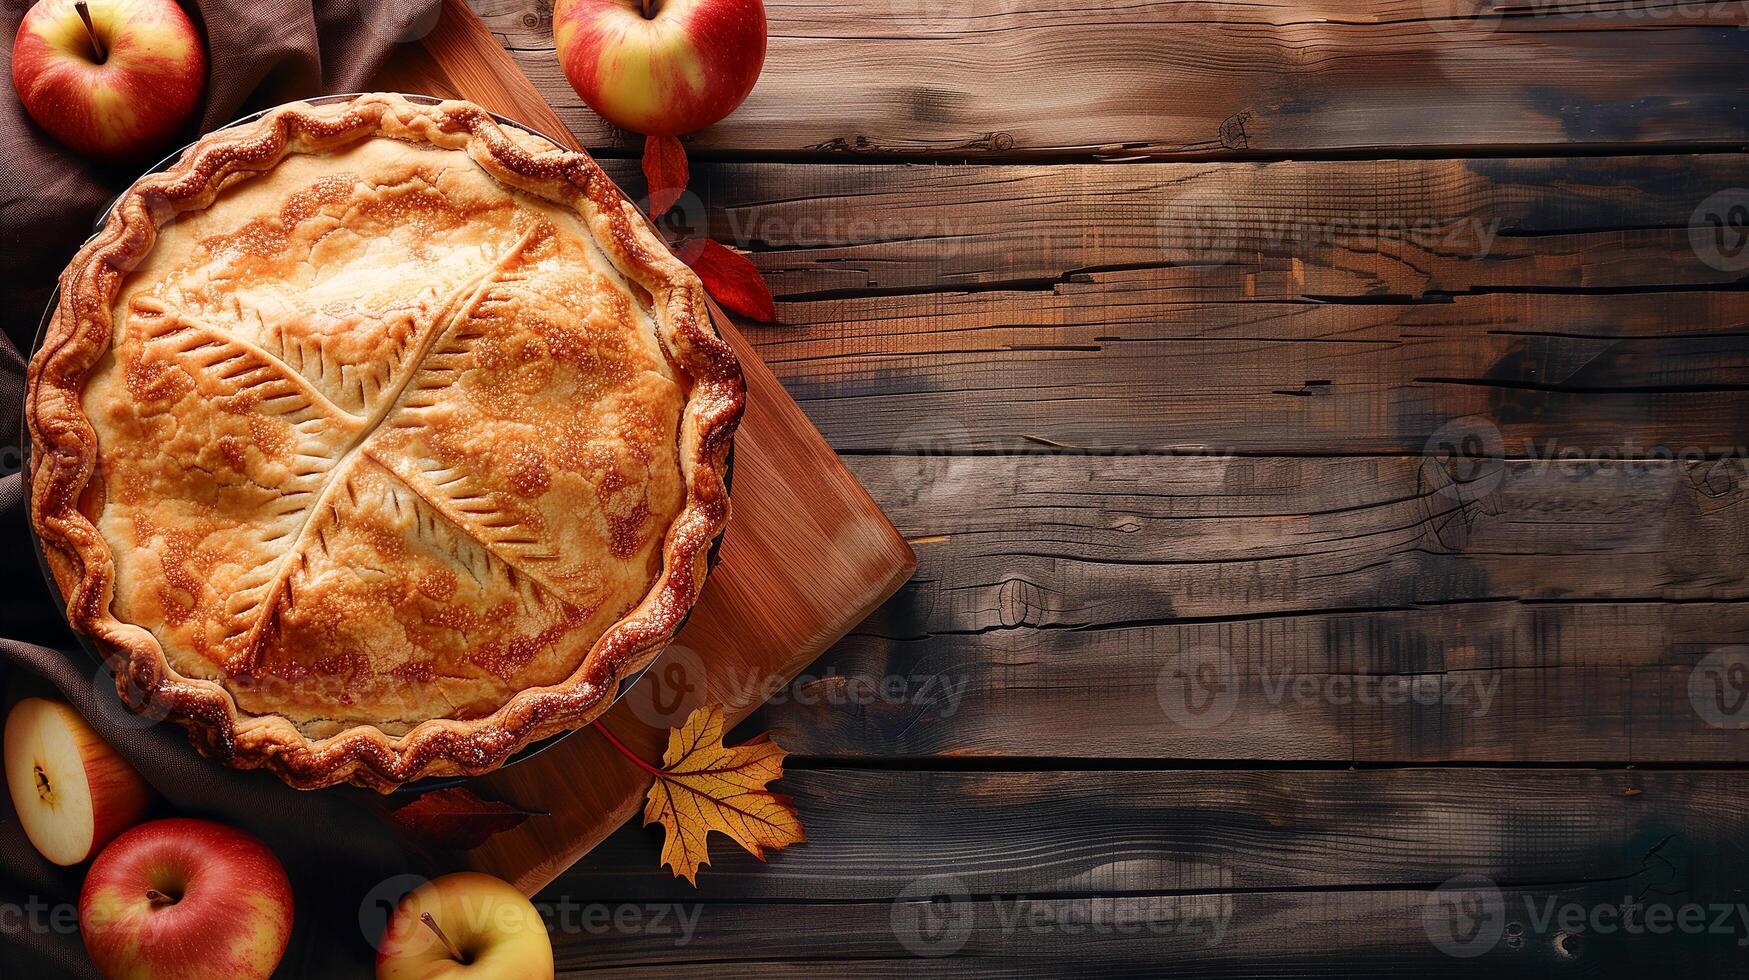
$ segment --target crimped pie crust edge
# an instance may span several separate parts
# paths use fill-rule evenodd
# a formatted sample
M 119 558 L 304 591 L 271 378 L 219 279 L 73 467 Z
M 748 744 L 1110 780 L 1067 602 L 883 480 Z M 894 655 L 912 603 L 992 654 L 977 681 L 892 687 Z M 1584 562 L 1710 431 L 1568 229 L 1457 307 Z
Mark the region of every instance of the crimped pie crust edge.
M 280 106 L 255 122 L 212 133 L 190 148 L 172 168 L 140 178 L 118 201 L 101 231 L 79 251 L 60 279 L 61 299 L 29 368 L 26 413 L 31 439 L 31 518 L 75 629 L 92 636 L 117 665 L 117 690 L 133 710 L 165 714 L 185 727 L 201 752 L 238 768 L 267 767 L 291 786 L 315 788 L 351 781 L 383 792 L 422 776 L 489 773 L 529 742 L 586 724 L 610 704 L 618 679 L 650 663 L 680 627 L 703 585 L 710 547 L 726 524 L 730 507 L 724 482 L 729 446 L 746 402 L 743 378 L 733 353 L 712 327 L 702 287 L 587 154 L 559 149 L 526 134 L 505 132 L 487 111 L 468 102 L 413 103 L 394 95 L 366 95 L 341 104 Z M 463 150 L 499 183 L 574 208 L 621 272 L 649 292 L 668 358 L 693 381 L 681 419 L 680 456 L 686 499 L 663 542 L 663 570 L 645 598 L 601 636 L 574 673 L 561 684 L 523 690 L 490 715 L 471 720 L 429 719 L 398 738 L 366 725 L 312 741 L 284 717 L 240 713 L 230 693 L 216 682 L 178 675 L 149 630 L 115 619 L 110 610 L 115 570 L 108 544 L 79 507 L 98 462 L 98 438 L 80 403 L 86 376 L 111 345 L 113 302 L 127 273 L 153 249 L 159 227 L 179 213 L 208 207 L 228 182 L 268 170 L 290 153 L 322 153 L 376 135 Z

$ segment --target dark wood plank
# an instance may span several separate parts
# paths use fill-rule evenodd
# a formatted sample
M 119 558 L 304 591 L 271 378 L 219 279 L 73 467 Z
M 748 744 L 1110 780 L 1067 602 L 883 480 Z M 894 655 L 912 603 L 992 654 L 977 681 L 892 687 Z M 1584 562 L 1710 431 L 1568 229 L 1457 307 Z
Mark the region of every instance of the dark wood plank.
M 1415 151 L 1677 144 L 1741 145 L 1749 135 L 1741 110 L 1749 35 L 1737 30 L 1749 17 L 1738 4 L 1709 2 L 1483 4 L 1483 18 L 1462 18 L 1472 6 L 1404 1 L 1323 0 L 1317 3 L 1139 2 L 1108 9 L 1020 0 L 807 2 L 774 0 L 767 5 L 771 38 L 764 75 L 740 110 L 691 140 L 696 153 L 914 154 L 954 158 L 1081 154 L 1107 157 Z M 477 6 L 571 128 L 591 147 L 625 147 L 628 140 L 587 111 L 565 82 L 551 49 L 550 13 L 542 0 L 494 0 Z
M 1450 762 L 1738 762 L 1749 755 L 1742 696 L 1730 667 L 1748 662 L 1749 612 L 1740 604 L 1659 605 L 1445 605 L 1423 612 L 1328 612 L 1237 623 L 1133 625 L 1111 631 L 1021 630 L 900 640 L 845 640 L 753 718 L 748 730 L 768 729 L 798 752 L 830 757 L 986 756 L 1179 760 Z
M 711 237 L 750 252 L 777 295 L 793 299 L 883 291 L 950 292 L 960 288 L 1029 287 L 1066 283 L 1080 272 L 1198 264 L 1174 285 L 1184 299 L 1410 298 L 1506 288 L 1587 290 L 1731 284 L 1746 270 L 1703 260 L 1692 250 L 1689 229 L 1702 203 L 1720 191 L 1749 182 L 1749 155 L 1718 154 L 1551 159 L 1346 161 L 1112 166 L 833 166 L 701 162 L 694 169 L 693 198 L 681 201 L 685 219 Z M 616 160 L 605 164 L 626 187 L 642 187 L 636 162 Z
M 1418 603 L 1557 600 L 1682 601 L 1749 599 L 1749 475 L 1740 459 L 1711 463 L 1530 460 L 1479 463 L 1421 458 L 1206 458 L 1054 454 L 1043 447 L 1030 456 L 854 458 L 851 467 L 920 552 L 920 572 L 898 599 L 900 618 L 878 620 L 873 632 L 900 637 L 1017 628 L 1088 629 L 1165 619 L 1239 619 L 1354 608 L 1409 608 Z
M 681 221 L 749 250 L 780 294 L 781 327 L 751 331 L 751 340 L 841 452 L 902 452 L 921 438 L 955 450 L 1011 450 L 1033 438 L 1098 449 L 1323 453 L 1418 452 L 1452 420 L 1477 415 L 1498 428 L 1509 452 L 1552 438 L 1594 453 L 1632 448 L 1734 452 L 1746 427 L 1745 264 L 1691 239 L 1691 224 L 1705 231 L 1706 202 L 1749 174 L 1749 157 L 1703 157 L 1046 167 L 848 167 L 708 164 Z
M 1732 976 L 1742 962 L 1737 933 L 1595 935 L 1556 928 L 1534 930 L 1525 923 L 1636 903 L 1611 885 L 1585 885 L 1553 891 L 1507 887 L 1480 909 L 1469 896 L 1401 890 L 1322 893 L 1262 893 L 1244 896 L 1092 896 L 1079 898 L 943 900 L 812 905 L 785 902 L 697 907 L 697 932 L 690 942 L 631 929 L 601 935 L 581 932 L 556 939 L 557 965 L 569 975 L 721 978 L 740 975 L 816 977 L 1112 977 L 1165 976 L 1195 978 L 1311 977 L 1400 979 L 1406 976 L 1437 978 L 1512 977 Z M 1459 929 L 1478 912 L 1481 920 L 1518 930 L 1490 945 L 1491 930 L 1474 957 L 1455 958 L 1429 940 L 1427 920 L 1457 919 Z M 1697 922 L 1737 914 L 1726 896 L 1695 909 Z M 1665 928 L 1682 904 L 1658 903 Z M 912 945 L 940 959 L 913 956 Z M 1226 922 L 1217 941 L 1214 923 Z
M 1448 462 L 1409 458 L 1289 459 L 1032 456 L 856 458 L 853 468 L 920 553 L 917 579 L 756 717 L 799 752 L 831 756 L 987 755 L 1234 759 L 1728 761 L 1749 757 L 1749 708 L 1711 725 L 1692 695 L 1712 681 L 1711 667 L 1749 658 L 1749 564 L 1742 541 L 1748 487 L 1742 464 L 1517 462 L 1481 468 L 1454 484 Z M 1231 692 L 1216 713 L 1191 711 L 1208 692 L 1187 703 L 1177 672 L 1209 658 Z
M 1626 449 L 1735 453 L 1749 424 L 1749 292 L 1600 295 L 1501 294 L 1419 304 L 1185 301 L 1207 285 L 1193 269 L 1103 271 L 1042 288 L 789 303 L 779 307 L 785 326 L 749 332 L 756 348 L 840 453 L 915 452 L 919 444 L 954 450 L 1012 450 L 1039 442 L 1103 451 L 1294 453 L 1421 452 L 1455 421 L 1475 415 L 1497 429 L 1508 452 L 1523 453 L 1529 440 L 1551 440 L 1595 454 Z
M 1170 894 L 1352 888 L 1427 888 L 1466 873 L 1525 884 L 1558 884 L 1607 878 L 1630 882 L 1650 872 L 1648 856 L 1673 834 L 1683 839 L 1667 859 L 1716 858 L 1727 867 L 1683 869 L 1726 882 L 1728 867 L 1749 861 L 1749 773 L 1695 771 L 1420 769 L 1299 771 L 1181 770 L 1002 772 L 826 769 L 792 770 L 782 782 L 810 824 L 810 842 L 758 860 L 724 842 L 695 888 L 648 859 L 661 830 L 628 825 L 554 883 L 556 889 L 617 899 L 722 902 L 789 898 L 813 902 L 891 899 L 920 879 L 952 875 L 973 895 Z
M 1718 935 L 1665 938 L 1593 934 L 1562 939 L 1558 922 L 1541 920 L 1550 903 L 1591 908 L 1633 896 L 1645 904 L 1736 903 L 1749 855 L 1741 841 L 1748 816 L 1741 773 L 1430 770 L 1298 772 L 1184 771 L 1004 773 L 796 771 L 783 781 L 810 823 L 812 843 L 773 855 L 766 865 L 724 847 L 695 890 L 651 865 L 655 833 L 627 827 L 536 899 L 554 909 L 564 901 L 626 911 L 621 928 L 557 936 L 565 967 L 662 970 L 814 968 L 876 976 L 929 966 L 950 974 L 1044 975 L 1068 969 L 1107 975 L 1150 973 L 1169 963 L 1174 975 L 1331 974 L 1365 976 L 1547 969 L 1589 975 L 1665 957 L 1664 966 L 1701 972 L 1730 963 L 1749 925 L 1733 915 Z M 1439 886 L 1457 878 L 1502 889 L 1479 959 L 1454 959 L 1441 927 L 1452 891 Z

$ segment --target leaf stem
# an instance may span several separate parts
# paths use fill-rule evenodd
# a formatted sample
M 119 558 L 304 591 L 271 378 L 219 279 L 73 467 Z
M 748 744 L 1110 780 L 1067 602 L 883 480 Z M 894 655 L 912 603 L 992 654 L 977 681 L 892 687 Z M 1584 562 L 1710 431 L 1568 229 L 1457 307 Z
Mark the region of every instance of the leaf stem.
M 653 766 L 645 761 L 621 742 L 600 720 L 591 723 L 616 749 L 643 769 L 660 778 L 666 777 L 670 774 Z

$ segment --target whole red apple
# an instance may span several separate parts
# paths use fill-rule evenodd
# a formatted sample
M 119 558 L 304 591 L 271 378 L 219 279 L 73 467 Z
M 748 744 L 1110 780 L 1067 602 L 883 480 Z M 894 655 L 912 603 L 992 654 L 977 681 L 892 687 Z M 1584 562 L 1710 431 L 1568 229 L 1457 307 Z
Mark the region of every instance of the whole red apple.
M 207 59 L 198 31 L 175 0 L 40 0 L 23 18 L 14 42 L 12 67 L 15 89 L 28 114 L 57 140 L 81 155 L 102 160 L 131 161 L 164 149 L 197 109 L 205 83 Z M 89 27 L 79 8 L 90 18 Z
M 80 927 L 90 958 L 107 978 L 175 978 L 179 980 L 264 980 L 271 975 L 287 946 L 293 919 L 293 897 L 283 866 L 264 844 L 240 830 L 207 820 L 179 818 L 148 822 L 124 833 L 103 850 L 88 871 L 79 902 Z
M 766 21 L 762 0 L 558 0 L 554 10 L 555 40 L 560 63 L 573 88 L 597 112 L 623 129 L 654 136 L 677 136 L 706 127 L 732 112 L 752 90 L 762 67 L 766 46 Z

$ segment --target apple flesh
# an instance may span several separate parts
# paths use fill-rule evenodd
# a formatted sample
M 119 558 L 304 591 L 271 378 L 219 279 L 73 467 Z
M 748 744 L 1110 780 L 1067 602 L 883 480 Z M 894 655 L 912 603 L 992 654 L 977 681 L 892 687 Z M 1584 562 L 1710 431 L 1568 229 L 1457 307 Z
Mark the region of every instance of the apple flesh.
M 128 765 L 68 704 L 33 697 L 20 700 L 8 713 L 0 746 L 10 798 L 28 839 L 46 859 L 62 867 L 81 863 L 142 816 L 150 799 L 147 785 Z
M 271 975 L 286 949 L 293 920 L 293 897 L 283 866 L 264 844 L 243 831 L 207 820 L 178 818 L 149 822 L 124 833 L 103 850 L 89 870 L 79 901 L 80 927 L 89 956 L 106 978 L 162 978 L 180 980 L 264 980 Z
M 562 69 L 575 90 L 593 109 L 619 127 L 652 136 L 677 136 L 707 127 L 732 112 L 752 90 L 762 67 L 766 46 L 766 21 L 762 0 L 558 0 L 554 10 L 555 43 Z
M 55 139 L 81 155 L 96 159 L 134 161 L 164 149 L 196 110 L 205 84 L 207 59 L 198 31 L 175 0 L 85 0 L 91 28 L 77 10 L 77 0 L 39 0 L 23 18 L 14 41 L 12 64 L 15 89 L 28 114 Z
M 408 893 L 400 902 L 378 947 L 377 980 L 552 980 L 555 968 L 551 943 L 544 921 L 528 899 L 506 881 L 477 872 L 461 872 L 437 878 Z

